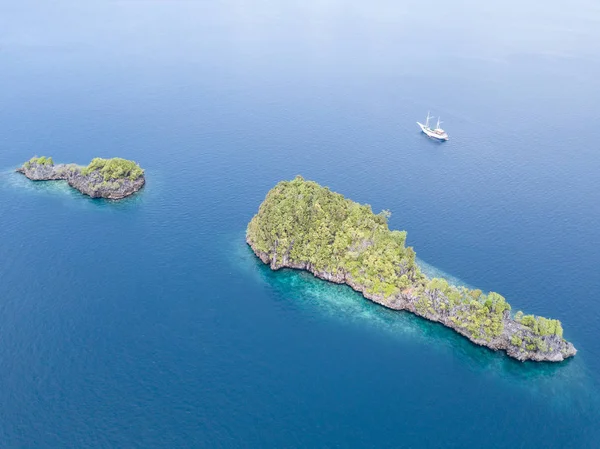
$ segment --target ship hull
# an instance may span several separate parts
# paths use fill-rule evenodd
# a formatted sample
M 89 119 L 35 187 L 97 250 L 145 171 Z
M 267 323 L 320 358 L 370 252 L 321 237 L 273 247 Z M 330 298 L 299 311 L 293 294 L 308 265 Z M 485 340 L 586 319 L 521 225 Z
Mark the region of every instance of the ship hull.
M 449 140 L 447 134 L 440 135 L 435 133 L 430 129 L 423 124 L 419 122 L 417 122 L 421 129 L 424 134 L 433 139 L 440 141 L 445 141 Z

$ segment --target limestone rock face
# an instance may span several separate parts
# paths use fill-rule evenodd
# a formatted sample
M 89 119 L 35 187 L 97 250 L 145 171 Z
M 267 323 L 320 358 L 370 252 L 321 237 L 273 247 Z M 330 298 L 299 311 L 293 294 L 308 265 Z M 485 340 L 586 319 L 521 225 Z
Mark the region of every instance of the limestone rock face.
M 17 172 L 23 173 L 26 177 L 32 180 L 36 181 L 40 181 L 57 180 L 66 179 L 65 175 L 62 168 L 66 166 L 62 165 L 49 165 L 43 164 L 31 163 L 17 169 Z

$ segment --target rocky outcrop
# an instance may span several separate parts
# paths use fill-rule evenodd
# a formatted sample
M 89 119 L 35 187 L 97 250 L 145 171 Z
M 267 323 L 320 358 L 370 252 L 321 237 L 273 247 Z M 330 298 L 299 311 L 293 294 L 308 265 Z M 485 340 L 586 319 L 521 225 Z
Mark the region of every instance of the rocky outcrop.
M 308 271 L 317 277 L 331 282 L 348 285 L 372 301 L 393 310 L 404 310 L 451 328 L 474 343 L 496 351 L 502 350 L 515 359 L 558 362 L 577 354 L 574 346 L 563 338 L 563 328 L 559 320 L 520 313 L 511 314 L 512 308 L 503 296 L 495 292 L 484 293 L 480 290 L 452 285 L 442 278 L 429 278 L 419 269 L 414 248 L 406 246 L 406 231 L 389 230 L 387 219 L 391 214 L 387 210 L 375 215 L 370 206 L 357 203 L 312 181 L 298 176 L 290 181 L 282 181 L 270 190 L 248 225 L 246 235 L 247 242 L 259 258 L 274 270 L 285 267 Z
M 408 288 L 398 294 L 391 297 L 370 293 L 366 287 L 354 281 L 349 273 L 342 271 L 332 272 L 316 270 L 309 262 L 291 262 L 286 254 L 281 255 L 275 250 L 269 253 L 257 249 L 250 236 L 247 236 L 247 243 L 259 258 L 273 270 L 288 268 L 308 271 L 318 278 L 335 283 L 348 285 L 368 299 L 385 307 L 396 310 L 404 310 L 429 320 L 440 323 L 454 330 L 476 344 L 497 351 L 504 351 L 511 357 L 521 361 L 529 360 L 536 361 L 559 362 L 575 355 L 577 351 L 573 345 L 558 335 L 540 335 L 531 329 L 512 318 L 508 310 L 504 311 L 502 318 L 502 331 L 499 335 L 489 339 L 477 338 L 455 319 L 451 307 L 451 301 L 438 291 L 427 293 L 434 297 L 428 298 L 433 306 L 427 310 L 419 306 L 420 297 L 412 293 L 412 289 Z
M 95 170 L 88 173 L 84 172 L 85 167 L 74 164 L 68 164 L 38 163 L 33 158 L 15 171 L 23 174 L 32 181 L 41 181 L 64 180 L 72 187 L 84 194 L 94 198 L 103 198 L 115 200 L 120 200 L 137 192 L 145 185 L 145 178 L 143 174 L 135 179 L 130 179 L 130 177 L 123 177 L 115 179 L 105 179 L 104 175 L 99 170 Z

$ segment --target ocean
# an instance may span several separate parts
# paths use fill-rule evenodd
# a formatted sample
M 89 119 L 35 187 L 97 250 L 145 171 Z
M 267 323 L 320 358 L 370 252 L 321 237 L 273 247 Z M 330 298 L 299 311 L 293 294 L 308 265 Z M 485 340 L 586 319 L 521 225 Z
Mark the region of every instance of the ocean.
M 600 448 L 600 175 L 600 148 L 595 133 L 600 97 L 600 5 L 592 0 L 487 3 L 468 0 L 458 2 L 277 0 L 197 2 L 68 0 L 48 3 L 26 0 L 0 6 L 0 448 L 158 447 L 463 448 Z M 443 326 L 375 305 L 347 287 L 329 284 L 300 271 L 272 271 L 255 257 L 244 241 L 245 227 L 272 186 L 299 174 L 378 210 L 391 209 L 390 228 L 405 230 L 425 270 L 459 283 L 503 294 L 514 309 L 559 319 L 579 354 L 561 364 L 522 363 L 475 345 Z M 93 157 L 125 157 L 146 168 L 147 185 L 139 194 L 117 203 L 84 197 L 63 183 L 32 183 L 13 170 L 34 155 L 52 156 L 56 162 L 88 163 Z M 442 144 L 427 139 L 416 126 L 429 112 L 441 118 L 451 140 Z

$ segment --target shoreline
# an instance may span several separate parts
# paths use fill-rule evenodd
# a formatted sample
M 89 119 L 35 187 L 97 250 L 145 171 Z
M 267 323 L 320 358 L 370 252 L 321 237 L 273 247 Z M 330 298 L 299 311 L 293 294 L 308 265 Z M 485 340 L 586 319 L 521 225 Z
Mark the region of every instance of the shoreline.
M 426 320 L 438 323 L 451 329 L 467 339 L 472 343 L 489 349 L 493 351 L 503 351 L 508 356 L 519 361 L 552 362 L 561 362 L 574 356 L 577 351 L 571 343 L 564 341 L 566 345 L 566 352 L 545 353 L 537 351 L 519 351 L 511 344 L 508 332 L 504 331 L 501 335 L 488 341 L 475 338 L 466 330 L 457 325 L 448 318 L 429 314 L 420 313 L 414 303 L 419 299 L 410 294 L 411 287 L 407 289 L 390 301 L 379 295 L 369 293 L 364 286 L 354 281 L 348 273 L 343 272 L 336 274 L 317 270 L 309 263 L 299 263 L 291 262 L 284 257 L 280 262 L 276 256 L 272 258 L 268 253 L 255 249 L 250 238 L 246 235 L 246 242 L 257 257 L 273 271 L 285 268 L 309 272 L 316 278 L 333 283 L 346 285 L 362 295 L 365 299 L 391 310 L 398 311 L 406 311 Z M 508 313 L 504 317 L 504 329 L 517 326 L 524 327 L 510 317 Z

